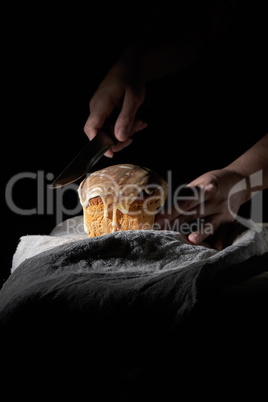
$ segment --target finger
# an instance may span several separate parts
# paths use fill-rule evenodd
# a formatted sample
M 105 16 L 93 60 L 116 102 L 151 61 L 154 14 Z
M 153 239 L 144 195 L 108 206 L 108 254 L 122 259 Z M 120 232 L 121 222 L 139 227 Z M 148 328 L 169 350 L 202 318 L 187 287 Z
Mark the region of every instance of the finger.
M 189 221 L 188 215 L 192 218 L 194 214 L 196 218 L 203 216 L 210 215 L 213 211 L 213 209 L 209 208 L 210 203 L 208 201 L 213 199 L 215 195 L 215 191 L 213 186 L 208 185 L 204 186 L 201 184 L 196 186 L 188 185 L 178 190 L 174 195 L 174 206 L 177 212 L 177 217 L 181 218 L 182 215 L 184 221 Z
M 136 120 L 133 125 L 131 130 L 130 135 L 132 135 L 136 133 L 145 129 L 148 125 L 149 124 L 145 122 L 139 119 L 140 120 Z
M 177 211 L 173 205 L 172 208 L 169 210 L 165 210 L 160 213 L 156 216 L 156 223 L 160 229 L 164 229 L 169 223 L 174 221 L 177 217 L 178 215 Z
M 130 136 L 137 132 L 140 131 L 148 126 L 148 124 L 147 123 L 142 121 L 143 120 L 137 120 L 134 124 L 131 131 Z M 120 151 L 130 145 L 133 141 L 134 140 L 130 137 L 125 141 L 124 142 L 120 142 L 111 149 L 113 150 L 111 151 L 116 152 Z
M 200 204 L 200 203 L 204 201 L 204 197 L 202 193 L 202 188 L 201 190 L 198 186 L 194 187 L 187 186 L 180 189 L 174 195 L 174 207 L 177 212 L 177 216 L 179 216 L 187 213 L 187 211 L 191 210 Z
M 130 135 L 131 136 L 139 131 L 140 131 L 147 127 L 148 125 L 147 123 L 140 120 L 136 121 L 138 122 L 135 122 L 132 128 Z M 114 152 L 118 152 L 129 146 L 133 141 L 133 140 L 130 136 L 126 141 L 122 142 L 120 142 L 112 148 L 113 153 Z
M 168 211 L 164 211 L 160 213 L 157 217 L 158 224 L 162 227 L 168 222 L 173 222 L 174 220 L 178 220 L 178 224 L 181 225 L 185 223 L 189 223 L 195 221 L 200 218 L 203 218 L 212 214 L 215 213 L 215 208 L 211 205 L 206 202 L 202 202 L 201 204 L 195 204 L 193 201 L 193 208 L 188 208 L 192 205 L 191 202 L 187 205 L 185 204 L 183 210 L 180 205 L 173 204 L 172 209 Z
M 215 204 L 210 200 L 202 203 L 191 209 L 190 209 L 183 214 L 180 214 L 178 217 L 180 223 L 191 222 L 195 221 L 198 219 L 205 219 L 213 215 L 221 213 L 222 212 L 221 208 L 220 210 L 221 204 L 219 206 L 216 202 Z
M 85 125 L 84 130 L 90 141 L 97 135 L 98 131 L 103 125 L 105 121 L 108 116 L 106 118 L 106 114 L 100 114 L 93 112 L 95 113 L 90 114 L 90 115 Z M 111 148 L 104 154 L 107 157 L 111 158 L 115 155 L 114 154 Z
M 197 245 L 201 243 L 207 238 L 213 234 L 218 228 L 220 225 L 220 220 L 219 222 L 218 217 L 216 214 L 210 216 L 206 218 L 206 220 L 202 222 L 202 225 L 200 225 L 200 229 L 191 233 L 188 237 L 189 242 L 195 245 Z
M 140 98 L 134 94 L 130 91 L 126 91 L 124 99 L 120 113 L 115 124 L 115 135 L 119 141 L 126 141 L 129 137 L 131 135 L 135 120 L 135 117 L 138 109 L 141 104 Z
M 176 219 L 186 215 L 188 210 L 191 210 L 194 206 L 198 205 L 198 196 L 193 203 L 192 196 L 192 188 L 182 187 L 184 188 L 179 189 L 177 196 L 174 195 L 174 203 L 170 209 L 170 206 L 159 214 L 156 218 L 157 223 L 162 229 L 168 222 L 172 222 Z M 193 215 L 190 211 L 188 215 Z M 184 218 L 185 220 L 188 218 Z
M 104 155 L 109 158 L 113 158 L 114 154 L 113 150 L 111 149 L 110 149 L 107 151 L 106 152 Z
M 132 138 L 128 138 L 127 140 L 123 142 L 119 142 L 117 145 L 113 146 L 111 150 L 114 152 L 118 152 L 122 150 L 128 146 L 133 142 L 133 139 Z
M 109 99 L 106 99 L 104 102 L 102 98 L 101 100 L 97 101 L 94 102 L 94 106 L 91 107 L 90 113 L 84 127 L 84 130 L 89 139 L 92 140 L 95 136 L 97 134 L 98 130 L 102 128 L 106 120 L 111 114 L 113 111 L 115 107 L 114 103 Z

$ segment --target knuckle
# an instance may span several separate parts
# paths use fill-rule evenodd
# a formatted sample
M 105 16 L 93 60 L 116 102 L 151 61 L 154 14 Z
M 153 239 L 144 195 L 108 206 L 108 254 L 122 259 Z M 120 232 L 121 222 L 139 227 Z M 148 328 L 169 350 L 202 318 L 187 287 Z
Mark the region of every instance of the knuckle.
M 84 131 L 88 136 L 89 132 L 88 123 L 86 122 L 84 126 Z
M 93 129 L 95 125 L 94 116 L 90 114 L 84 126 L 84 130 L 87 134 L 89 132 Z
M 210 181 L 205 187 L 205 191 L 210 194 L 215 194 L 218 190 L 218 184 L 217 180 L 214 179 Z
M 84 126 L 84 131 L 86 135 L 87 135 L 90 140 L 97 134 L 97 128 L 96 128 L 93 120 L 91 116 L 90 115 Z

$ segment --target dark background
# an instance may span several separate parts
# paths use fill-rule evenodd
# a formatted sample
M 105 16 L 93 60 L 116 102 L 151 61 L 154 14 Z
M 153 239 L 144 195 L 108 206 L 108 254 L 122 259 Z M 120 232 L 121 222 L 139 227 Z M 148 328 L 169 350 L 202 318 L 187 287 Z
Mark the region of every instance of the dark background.
M 139 1 L 131 4 L 125 9 L 115 2 L 104 4 L 65 5 L 61 8 L 39 2 L 37 7 L 18 6 L 6 12 L 7 23 L 5 33 L 6 41 L 3 60 L 5 91 L 2 140 L 3 183 L 5 188 L 12 177 L 22 172 L 43 172 L 46 198 L 49 191 L 47 187 L 51 181 L 46 178 L 48 173 L 56 177 L 87 141 L 83 128 L 88 115 L 88 103 L 98 84 L 132 36 L 151 13 L 150 7 Z M 223 167 L 237 157 L 267 132 L 267 62 L 265 56 L 265 15 L 256 5 L 254 10 L 244 6 L 239 8 L 231 29 L 216 45 L 212 45 L 190 66 L 181 72 L 149 84 L 144 112 L 149 125 L 142 133 L 136 134 L 133 144 L 110 160 L 103 158 L 95 167 L 101 169 L 106 165 L 120 163 L 133 163 L 153 169 L 166 178 L 169 170 L 173 172 L 173 187 L 188 182 L 206 171 Z M 9 275 L 12 258 L 20 237 L 29 234 L 49 234 L 57 222 L 54 207 L 53 213 L 47 213 L 47 201 L 44 201 L 44 213 L 22 216 L 13 212 L 5 202 L 2 218 L 4 223 L 4 263 L 1 269 L 1 285 Z M 14 186 L 12 197 L 18 207 L 28 209 L 37 207 L 37 181 L 33 179 L 21 179 Z M 71 209 L 77 205 L 77 194 L 73 191 L 65 192 L 64 207 Z M 264 213 L 264 220 L 268 221 L 267 209 Z M 267 204 L 267 191 L 263 202 Z M 55 200 L 57 190 L 53 190 Z

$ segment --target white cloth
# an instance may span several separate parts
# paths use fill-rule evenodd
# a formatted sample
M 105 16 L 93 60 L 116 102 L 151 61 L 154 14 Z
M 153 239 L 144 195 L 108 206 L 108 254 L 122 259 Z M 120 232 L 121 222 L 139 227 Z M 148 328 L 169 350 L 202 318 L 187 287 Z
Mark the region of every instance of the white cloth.
M 148 239 L 153 236 L 161 237 L 161 244 L 164 248 L 161 252 L 161 261 L 159 263 L 167 269 L 172 268 L 174 262 L 176 268 L 181 267 L 189 266 L 198 261 L 210 260 L 215 262 L 219 259 L 223 259 L 232 263 L 240 262 L 253 255 L 260 255 L 268 251 L 268 229 L 260 230 L 259 226 L 249 221 L 251 228 L 245 230 L 235 238 L 232 244 L 221 251 L 210 248 L 206 243 L 196 246 L 189 244 L 183 235 L 177 232 L 167 231 L 145 231 Z M 68 219 L 54 228 L 50 235 L 30 235 L 21 237 L 20 242 L 14 255 L 11 272 L 14 272 L 19 265 L 24 261 L 45 251 L 70 243 L 78 242 L 87 239 L 87 235 L 84 231 L 83 220 L 83 215 Z M 141 253 L 144 259 L 147 256 L 150 260 L 150 250 L 137 250 L 137 253 Z
M 55 228 L 49 236 L 23 236 L 14 257 L 12 272 L 0 291 L 0 327 L 14 321 L 18 316 L 21 323 L 22 310 L 26 313 L 47 310 L 46 317 L 65 309 L 78 317 L 91 328 L 95 326 L 99 327 L 100 322 L 111 322 L 113 315 L 117 322 L 136 318 L 143 323 L 157 316 L 156 326 L 167 325 L 166 320 L 169 316 L 169 326 L 179 325 L 181 321 L 191 310 L 202 292 L 215 274 L 231 266 L 234 270 L 252 257 L 261 255 L 268 252 L 268 229 L 261 229 L 251 222 L 245 227 L 238 227 L 229 239 L 230 245 L 222 250 L 217 251 L 205 244 L 195 246 L 190 244 L 183 234 L 172 231 L 143 230 L 137 231 L 121 231 L 89 239 L 83 232 L 83 224 L 81 216 L 67 221 Z M 69 322 L 69 314 L 65 315 Z
M 83 216 L 78 216 L 67 220 L 56 226 L 49 235 L 30 235 L 22 236 L 19 243 L 15 253 L 13 256 L 11 272 L 12 274 L 18 266 L 25 260 L 45 251 L 52 249 L 58 246 L 88 238 L 83 228 Z

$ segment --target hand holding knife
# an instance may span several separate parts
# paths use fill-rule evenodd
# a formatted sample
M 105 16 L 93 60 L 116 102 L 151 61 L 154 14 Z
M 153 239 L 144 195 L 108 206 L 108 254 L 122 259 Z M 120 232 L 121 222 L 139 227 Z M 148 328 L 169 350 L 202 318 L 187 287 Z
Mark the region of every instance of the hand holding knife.
M 111 147 L 115 146 L 119 142 L 114 135 L 110 125 L 106 124 L 102 129 L 98 131 L 97 135 L 90 141 L 83 148 L 67 166 L 55 180 L 50 186 L 50 188 L 59 188 L 71 183 L 77 180 L 85 175 Z
M 62 187 L 69 184 L 74 182 L 82 177 L 87 174 L 98 161 L 109 149 L 113 147 L 119 143 L 118 139 L 114 136 L 114 123 L 118 114 L 119 113 L 113 113 L 101 129 L 97 133 L 95 137 L 87 143 L 84 147 L 66 167 L 49 187 L 53 189 Z

